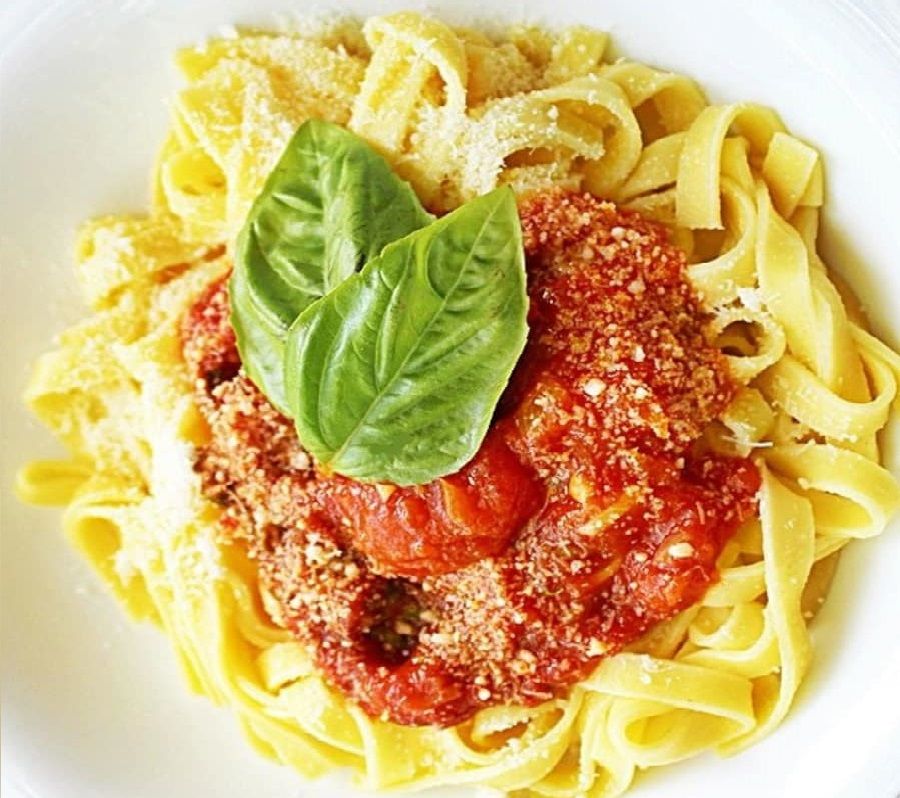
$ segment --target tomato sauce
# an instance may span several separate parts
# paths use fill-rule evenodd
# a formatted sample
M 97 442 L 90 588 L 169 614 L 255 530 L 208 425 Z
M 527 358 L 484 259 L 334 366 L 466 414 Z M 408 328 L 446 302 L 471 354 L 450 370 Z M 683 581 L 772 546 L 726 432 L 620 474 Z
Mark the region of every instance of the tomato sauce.
M 239 371 L 224 285 L 214 285 L 184 319 L 184 358 L 196 379 L 198 403 L 211 428 L 211 441 L 197 456 L 207 495 L 223 505 L 223 533 L 244 541 L 259 564 L 260 582 L 278 604 L 278 620 L 309 646 L 327 679 L 371 715 L 406 724 L 455 725 L 485 706 L 507 702 L 531 704 L 559 695 L 607 657 L 697 601 L 717 577 L 716 562 L 727 539 L 755 510 L 760 476 L 748 460 L 706 456 L 698 444 L 703 431 L 724 409 L 736 391 L 723 358 L 710 340 L 705 312 L 684 276 L 685 260 L 660 226 L 588 196 L 553 191 L 533 196 L 521 205 L 531 304 L 529 342 L 480 451 L 460 472 L 423 486 L 370 485 L 322 472 L 301 449 L 291 426 Z
M 420 487 L 403 487 L 364 484 L 336 475 L 321 478 L 316 484 L 316 495 L 332 517 L 353 519 L 353 542 L 356 548 L 377 564 L 382 573 L 419 578 L 457 570 L 473 562 L 500 554 L 513 536 L 542 504 L 543 487 L 530 469 L 520 461 L 505 439 L 503 426 L 499 425 L 490 431 L 475 457 L 457 473 Z

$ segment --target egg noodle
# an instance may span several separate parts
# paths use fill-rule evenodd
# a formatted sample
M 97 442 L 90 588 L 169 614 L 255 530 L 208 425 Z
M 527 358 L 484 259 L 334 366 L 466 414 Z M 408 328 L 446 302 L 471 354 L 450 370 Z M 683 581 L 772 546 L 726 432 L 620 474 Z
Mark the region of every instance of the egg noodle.
M 155 170 L 153 208 L 148 215 L 102 217 L 85 225 L 77 242 L 77 278 L 94 315 L 62 334 L 58 349 L 40 358 L 27 391 L 27 404 L 73 453 L 70 460 L 33 462 L 20 473 L 19 492 L 32 503 L 65 504 L 64 528 L 135 619 L 150 619 L 169 634 L 193 689 L 232 707 L 256 749 L 310 777 L 347 766 L 367 788 L 476 784 L 525 795 L 598 797 L 622 794 L 639 770 L 683 760 L 707 749 L 733 754 L 770 732 L 785 716 L 812 657 L 807 624 L 826 592 L 836 553 L 850 540 L 878 535 L 900 505 L 898 483 L 879 463 L 878 432 L 888 420 L 900 376 L 900 357 L 868 332 L 852 296 L 832 279 L 815 249 L 824 173 L 818 152 L 786 131 L 775 112 L 753 104 L 709 105 L 692 79 L 626 60 L 607 60 L 607 34 L 576 26 L 555 34 L 521 26 L 496 39 L 407 12 L 365 22 L 332 21 L 277 34 L 244 31 L 179 52 L 177 62 L 188 84 L 175 97 L 172 126 Z M 689 259 L 689 276 L 713 314 L 715 333 L 742 390 L 704 438 L 715 452 L 754 456 L 762 475 L 759 512 L 726 546 L 719 563 L 721 577 L 698 605 L 662 625 L 630 650 L 608 658 L 565 697 L 532 708 L 499 705 L 454 728 L 406 727 L 372 719 L 322 681 L 305 648 L 271 620 L 253 560 L 215 535 L 220 508 L 203 497 L 192 454 L 209 435 L 193 403 L 179 336 L 179 319 L 204 288 L 228 270 L 230 246 L 263 182 L 298 125 L 312 116 L 343 124 L 379 149 L 432 210 L 444 211 L 505 182 L 520 192 L 555 185 L 594 193 L 670 225 Z

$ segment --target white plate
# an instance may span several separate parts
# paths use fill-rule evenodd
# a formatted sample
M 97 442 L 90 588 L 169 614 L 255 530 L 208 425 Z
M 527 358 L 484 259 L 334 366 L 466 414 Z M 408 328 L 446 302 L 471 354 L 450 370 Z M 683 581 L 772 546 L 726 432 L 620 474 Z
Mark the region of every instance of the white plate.
M 18 402 L 29 364 L 56 332 L 83 312 L 76 299 L 69 255 L 75 225 L 91 214 L 141 208 L 146 203 L 148 170 L 167 123 L 165 102 L 177 83 L 169 60 L 174 50 L 234 23 L 272 24 L 278 15 L 299 11 L 305 4 L 283 0 L 61 0 L 41 3 L 19 0 L 0 11 L 0 41 L 4 42 L 0 124 L 0 341 L 2 345 L 2 641 L 4 790 L 38 798 L 278 797 L 348 795 L 341 786 L 303 785 L 290 772 L 255 758 L 227 713 L 186 694 L 166 641 L 152 629 L 130 626 L 58 533 L 58 513 L 19 506 L 7 491 L 16 467 L 22 460 L 56 451 L 47 434 L 26 418 Z M 439 0 L 427 6 L 454 21 L 491 18 L 578 22 L 609 29 L 621 53 L 694 75 L 715 100 L 755 99 L 775 106 L 793 130 L 821 147 L 827 160 L 828 194 L 825 251 L 863 296 L 878 332 L 896 346 L 900 341 L 900 143 L 900 12 L 895 0 L 864 3 L 686 0 L 666 4 L 616 0 L 597 2 Z M 897 524 L 881 539 L 851 546 L 844 556 L 830 600 L 815 624 L 816 659 L 794 709 L 781 729 L 750 751 L 727 761 L 710 756 L 638 779 L 634 797 L 791 795 L 824 798 L 893 798 L 900 790 L 900 531 Z M 340 5 L 365 15 L 422 3 L 356 0 Z M 900 462 L 896 423 L 888 454 L 895 470 Z

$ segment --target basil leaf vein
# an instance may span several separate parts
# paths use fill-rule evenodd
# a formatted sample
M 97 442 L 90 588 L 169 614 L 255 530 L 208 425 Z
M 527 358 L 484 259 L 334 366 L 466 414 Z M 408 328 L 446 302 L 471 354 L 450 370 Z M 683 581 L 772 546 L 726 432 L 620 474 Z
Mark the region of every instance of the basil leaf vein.
M 401 485 L 420 484 L 455 471 L 474 456 L 487 431 L 495 406 L 525 345 L 527 301 L 521 230 L 512 190 L 500 189 L 466 204 L 437 221 L 384 248 L 380 255 L 298 316 L 289 332 L 284 366 L 288 400 L 301 442 L 321 463 L 341 474 L 363 480 L 386 481 Z
M 337 125 L 310 119 L 297 130 L 253 205 L 237 242 L 234 271 L 231 279 L 232 319 L 245 371 L 281 412 L 288 411 L 283 379 L 284 344 L 289 326 L 305 308 L 332 290 L 383 250 L 383 246 L 429 223 L 434 218 L 423 209 L 412 188 L 393 173 L 388 163 L 361 139 Z

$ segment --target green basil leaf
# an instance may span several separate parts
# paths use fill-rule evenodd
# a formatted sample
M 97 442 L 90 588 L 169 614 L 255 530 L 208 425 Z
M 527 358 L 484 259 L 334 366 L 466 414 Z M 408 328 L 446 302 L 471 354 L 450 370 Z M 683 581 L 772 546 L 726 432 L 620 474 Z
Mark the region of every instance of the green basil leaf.
M 457 470 L 474 456 L 486 433 L 496 404 L 525 345 L 527 301 L 521 230 L 513 193 L 506 187 L 469 202 L 443 218 L 386 247 L 381 255 L 301 314 L 289 331 L 285 364 L 287 394 L 301 443 L 323 464 L 341 474 L 363 480 L 384 481 L 402 485 L 421 484 Z
M 237 241 L 234 272 L 231 285 L 234 326 L 244 367 L 251 378 L 283 413 L 287 407 L 283 383 L 284 342 L 291 323 L 311 303 L 325 295 L 378 254 L 385 245 L 429 223 L 433 217 L 422 208 L 412 188 L 393 173 L 388 163 L 361 139 L 338 125 L 311 119 L 299 127 L 253 205 Z
M 285 393 L 283 360 L 287 332 L 277 319 L 267 317 L 265 307 L 257 308 L 248 293 L 245 276 L 242 270 L 234 268 L 229 285 L 229 297 L 231 309 L 231 321 L 235 334 L 244 370 L 281 413 L 289 415 Z

